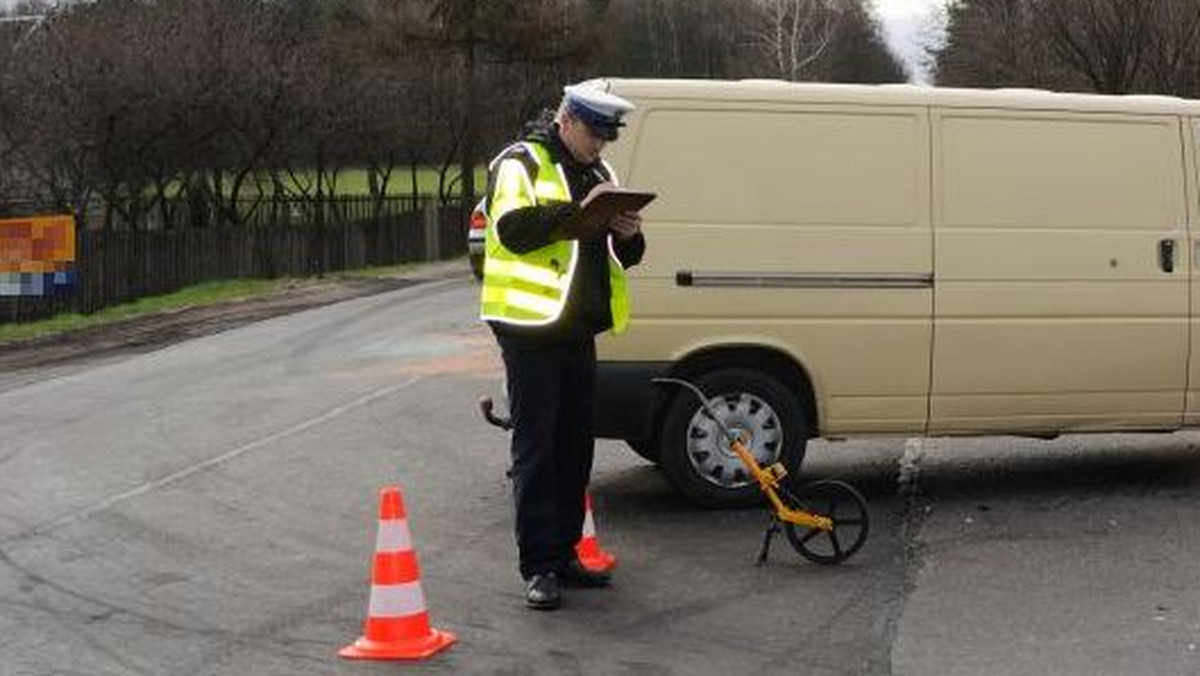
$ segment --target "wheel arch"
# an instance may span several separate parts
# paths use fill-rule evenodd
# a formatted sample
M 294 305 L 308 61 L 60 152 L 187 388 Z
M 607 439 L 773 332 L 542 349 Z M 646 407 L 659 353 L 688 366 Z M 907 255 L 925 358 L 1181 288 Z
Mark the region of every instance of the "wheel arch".
M 746 368 L 759 370 L 777 377 L 790 390 L 796 394 L 811 437 L 820 436 L 820 421 L 818 401 L 813 381 L 806 368 L 785 351 L 775 347 L 747 344 L 738 344 L 709 347 L 697 350 L 674 362 L 670 370 L 670 376 L 686 379 L 720 368 Z M 669 408 L 675 396 L 680 396 L 679 392 L 672 392 L 660 400 L 655 412 L 655 421 L 661 421 L 661 417 Z

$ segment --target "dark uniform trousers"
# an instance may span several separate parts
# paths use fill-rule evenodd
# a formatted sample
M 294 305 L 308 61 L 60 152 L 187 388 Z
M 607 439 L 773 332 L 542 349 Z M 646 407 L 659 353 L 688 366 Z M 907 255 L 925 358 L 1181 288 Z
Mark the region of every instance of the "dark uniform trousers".
M 584 516 L 584 499 L 594 457 L 595 346 L 593 336 L 550 342 L 502 336 L 498 338 L 506 368 L 509 405 L 513 428 L 511 448 L 512 465 L 508 475 L 512 479 L 516 516 L 516 531 L 521 575 L 526 579 L 535 574 L 555 571 L 574 557 L 574 547 L 580 538 Z

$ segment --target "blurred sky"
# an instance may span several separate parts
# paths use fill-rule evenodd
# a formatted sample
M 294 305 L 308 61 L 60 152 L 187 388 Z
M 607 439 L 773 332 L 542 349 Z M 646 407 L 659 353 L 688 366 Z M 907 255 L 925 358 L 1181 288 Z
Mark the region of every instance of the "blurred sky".
M 928 83 L 924 53 L 924 46 L 940 39 L 943 18 L 941 10 L 946 0 L 871 0 L 875 7 L 889 45 L 908 67 L 914 82 Z

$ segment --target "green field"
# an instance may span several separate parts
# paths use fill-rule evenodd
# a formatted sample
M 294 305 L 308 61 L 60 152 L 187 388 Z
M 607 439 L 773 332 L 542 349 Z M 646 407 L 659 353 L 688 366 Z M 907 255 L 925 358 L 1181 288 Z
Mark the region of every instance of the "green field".
M 365 169 L 346 169 L 338 172 L 336 187 L 338 195 L 356 196 L 369 194 L 367 177 L 368 173 Z M 411 173 L 408 167 L 401 167 L 393 170 L 388 182 L 388 196 L 407 196 L 411 194 Z M 417 173 L 418 193 L 422 195 L 435 195 L 438 191 L 438 171 L 430 167 L 420 167 Z M 487 178 L 486 167 L 478 167 L 475 173 L 476 193 L 486 184 Z M 460 171 L 455 167 L 448 171 L 447 180 L 454 180 Z M 300 180 L 315 181 L 315 175 L 307 175 Z M 458 194 L 458 185 L 456 181 L 452 194 Z
M 63 313 L 48 319 L 0 325 L 0 345 L 43 337 L 161 312 L 218 304 L 306 288 L 338 280 L 370 278 L 395 277 L 419 267 L 421 262 L 326 273 L 323 278 L 239 279 L 210 281 L 190 286 L 173 293 L 148 297 L 102 310 L 90 315 Z
M 268 280 L 246 279 L 205 282 L 170 294 L 148 297 L 102 310 L 90 315 L 63 313 L 47 319 L 0 326 L 0 345 L 14 341 L 27 340 L 108 323 L 153 313 L 246 298 L 281 291 L 294 284 L 296 280 L 282 279 Z
M 336 177 L 335 194 L 339 196 L 365 196 L 370 194 L 368 187 L 368 171 L 364 168 L 347 168 L 339 170 Z M 290 195 L 314 194 L 316 186 L 316 171 L 291 173 L 279 172 L 279 178 Z M 412 196 L 412 178 L 409 166 L 393 168 L 387 187 L 387 195 L 394 197 Z M 272 193 L 272 178 L 269 172 L 259 172 L 247 180 L 239 192 L 241 197 L 252 199 Z M 417 173 L 417 193 L 423 196 L 438 195 L 439 179 L 438 169 L 431 167 L 419 167 Z M 478 166 L 475 172 L 476 193 L 481 192 L 487 181 L 487 166 Z M 455 165 L 447 171 L 447 182 L 454 180 L 460 171 Z M 182 185 L 177 183 L 168 188 L 168 195 L 178 196 Z M 225 176 L 225 190 L 230 190 L 234 176 Z M 458 185 L 456 181 L 451 194 L 458 194 Z M 327 184 L 323 189 L 329 191 Z

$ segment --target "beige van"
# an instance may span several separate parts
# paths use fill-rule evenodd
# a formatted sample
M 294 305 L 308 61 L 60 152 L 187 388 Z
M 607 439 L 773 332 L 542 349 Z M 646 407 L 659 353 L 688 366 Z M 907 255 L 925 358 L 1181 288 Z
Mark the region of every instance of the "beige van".
M 610 80 L 613 91 L 637 103 L 628 127 L 607 155 L 629 186 L 655 190 L 661 197 L 644 212 L 648 254 L 629 280 L 634 313 L 627 334 L 600 339 L 599 435 L 623 440 L 660 465 L 679 490 L 705 505 L 731 505 L 754 499 L 756 489 L 693 400 L 649 383 L 654 375 L 673 374 L 692 379 L 718 400 L 726 422 L 748 434 L 758 459 L 798 467 L 810 436 L 1044 434 L 1084 431 L 1169 430 L 1200 423 L 1200 333 L 1191 328 L 1200 316 L 1200 292 L 1192 259 L 1198 229 L 1197 142 L 1200 137 L 1200 102 L 1162 97 L 1069 95 L 1027 90 L 974 91 L 893 85 L 857 86 L 756 82 Z

